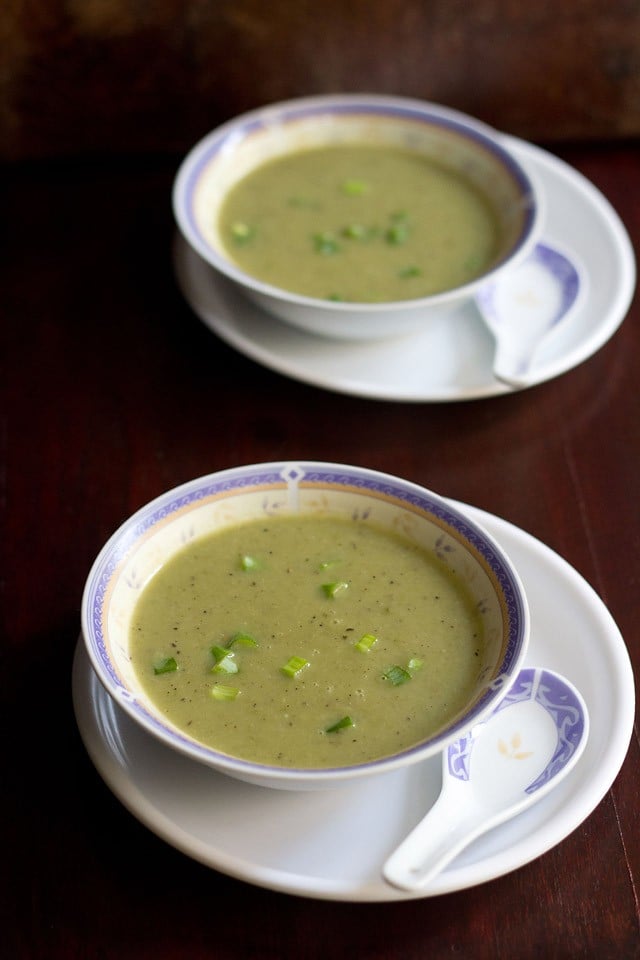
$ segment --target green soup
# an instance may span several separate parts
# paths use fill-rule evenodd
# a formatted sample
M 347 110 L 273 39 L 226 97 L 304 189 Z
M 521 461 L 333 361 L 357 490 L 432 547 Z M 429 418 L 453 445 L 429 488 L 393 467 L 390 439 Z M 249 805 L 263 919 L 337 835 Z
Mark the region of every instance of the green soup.
M 486 198 L 464 177 L 417 152 L 394 147 L 349 145 L 312 149 L 269 161 L 246 176 L 232 189 L 220 212 L 220 233 L 229 256 L 246 272 L 270 284 L 312 297 L 357 302 L 386 302 L 422 297 L 457 287 L 482 273 L 496 257 L 498 242 L 497 220 Z
M 285 516 L 249 522 L 192 542 L 156 573 L 142 592 L 134 611 L 130 637 L 130 651 L 134 668 L 150 698 L 169 721 L 199 741 L 222 752 L 257 762 L 307 768 L 349 765 L 396 753 L 434 733 L 465 707 L 479 675 L 483 648 L 482 626 L 475 605 L 461 584 L 437 559 L 401 537 L 363 522 L 337 518 Z

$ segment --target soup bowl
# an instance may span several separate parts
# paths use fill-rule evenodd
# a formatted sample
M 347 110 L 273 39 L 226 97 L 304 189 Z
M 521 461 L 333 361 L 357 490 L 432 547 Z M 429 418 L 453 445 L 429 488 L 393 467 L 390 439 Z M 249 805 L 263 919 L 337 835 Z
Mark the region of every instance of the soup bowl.
M 508 691 L 525 657 L 529 633 L 529 611 L 518 572 L 496 542 L 455 504 L 409 481 L 362 467 L 300 460 L 240 466 L 196 479 L 165 493 L 137 511 L 110 538 L 96 558 L 87 579 L 82 600 L 82 634 L 94 671 L 114 701 L 143 729 L 169 747 L 220 772 L 257 785 L 286 789 L 312 789 L 332 787 L 422 761 L 440 751 L 491 712 Z M 170 722 L 148 695 L 132 663 L 131 638 L 134 609 L 142 592 L 157 572 L 188 545 L 214 533 L 257 519 L 262 520 L 284 516 L 334 517 L 394 532 L 437 559 L 465 588 L 478 616 L 483 644 L 466 701 L 433 734 L 394 753 L 351 764 L 328 767 L 294 767 L 248 760 L 207 746 Z
M 212 131 L 190 151 L 179 168 L 173 187 L 173 208 L 178 227 L 189 245 L 223 277 L 230 281 L 269 314 L 313 334 L 340 339 L 376 339 L 400 336 L 423 328 L 433 316 L 471 299 L 483 283 L 515 265 L 532 250 L 542 229 L 543 197 L 533 178 L 510 151 L 506 139 L 489 126 L 458 111 L 413 99 L 367 95 L 336 95 L 300 99 L 269 105 L 237 117 Z M 244 178 L 266 163 L 309 150 L 340 145 L 362 145 L 398 148 L 431 160 L 468 183 L 486 202 L 495 222 L 496 247 L 481 273 L 453 288 L 414 298 L 377 302 L 357 302 L 303 295 L 257 278 L 241 267 L 224 244 L 219 214 L 231 190 Z M 313 260 L 322 268 L 322 255 Z

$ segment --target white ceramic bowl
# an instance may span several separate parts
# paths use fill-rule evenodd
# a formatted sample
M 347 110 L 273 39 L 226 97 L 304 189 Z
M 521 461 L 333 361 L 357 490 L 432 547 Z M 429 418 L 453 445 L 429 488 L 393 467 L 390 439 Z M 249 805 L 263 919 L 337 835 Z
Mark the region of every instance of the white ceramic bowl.
M 180 231 L 198 254 L 266 311 L 306 331 L 328 337 L 346 339 L 369 339 L 399 336 L 421 329 L 437 311 L 454 307 L 474 296 L 483 282 L 514 265 L 530 252 L 541 232 L 544 200 L 534 181 L 508 149 L 503 138 L 490 127 L 455 110 L 412 99 L 362 95 L 337 95 L 300 99 L 267 106 L 240 116 L 215 129 L 189 152 L 178 171 L 173 190 L 173 209 Z M 502 239 L 500 249 L 489 269 L 466 285 L 424 298 L 375 304 L 337 302 L 304 296 L 264 283 L 241 270 L 226 254 L 218 229 L 218 214 L 226 196 L 237 181 L 266 161 L 297 150 L 348 142 L 360 142 L 401 146 L 424 153 L 465 175 L 486 197 L 496 213 Z
M 304 462 L 278 462 L 238 467 L 196 479 L 164 494 L 139 510 L 114 533 L 97 557 L 88 577 L 82 601 L 82 632 L 93 667 L 108 693 L 140 726 L 169 747 L 229 775 L 256 784 L 287 789 L 306 789 L 330 787 L 420 761 L 442 750 L 495 708 L 517 675 L 527 648 L 529 629 L 528 606 L 519 577 L 507 557 L 491 537 L 446 500 L 410 482 L 364 468 L 328 463 Z M 240 521 L 281 513 L 328 513 L 401 529 L 424 548 L 434 551 L 461 575 L 478 602 L 483 620 L 486 652 L 480 680 L 464 713 L 433 737 L 398 754 L 369 763 L 331 769 L 296 769 L 263 765 L 230 757 L 195 741 L 167 723 L 142 690 L 130 663 L 128 635 L 132 612 L 142 589 L 156 570 L 190 540 Z

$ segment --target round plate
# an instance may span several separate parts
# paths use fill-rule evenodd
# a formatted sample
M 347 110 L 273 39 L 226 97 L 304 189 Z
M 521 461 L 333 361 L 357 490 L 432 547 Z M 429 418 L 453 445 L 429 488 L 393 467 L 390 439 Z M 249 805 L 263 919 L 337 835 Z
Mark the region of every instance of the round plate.
M 379 399 L 411 402 L 468 400 L 512 391 L 492 376 L 493 340 L 472 304 L 434 318 L 425 332 L 392 340 L 361 342 L 338 341 L 309 335 L 271 317 L 252 304 L 212 268 L 178 235 L 174 253 L 177 278 L 186 299 L 198 317 L 226 343 L 260 364 L 299 381 L 341 393 Z M 557 244 L 581 264 L 589 294 L 566 322 L 560 325 L 538 353 L 527 386 L 537 384 L 568 371 L 597 351 L 617 329 L 627 312 L 635 286 L 635 263 L 631 243 L 620 219 L 604 196 L 584 177 L 561 160 L 536 147 L 510 137 L 503 138 L 531 175 L 536 177 L 546 195 L 545 241 Z
M 389 901 L 424 897 L 465 889 L 515 870 L 559 843 L 592 812 L 612 784 L 626 755 L 633 726 L 635 697 L 632 671 L 624 640 L 602 601 L 572 567 L 539 541 L 503 520 L 462 504 L 456 504 L 490 532 L 512 557 L 529 597 L 532 625 L 527 664 L 561 672 L 580 689 L 591 717 L 590 738 L 578 765 L 556 789 L 532 808 L 473 843 L 420 893 L 409 893 L 392 888 L 381 878 L 381 864 L 437 798 L 441 782 L 441 760 L 437 756 L 419 765 L 340 789 L 315 792 L 288 792 L 246 785 L 175 753 L 141 730 L 110 698 L 91 669 L 82 641 L 77 647 L 73 680 L 74 704 L 80 732 L 94 764 L 116 796 L 147 827 L 183 853 L 226 874 L 270 889 L 316 898 L 351 901 Z

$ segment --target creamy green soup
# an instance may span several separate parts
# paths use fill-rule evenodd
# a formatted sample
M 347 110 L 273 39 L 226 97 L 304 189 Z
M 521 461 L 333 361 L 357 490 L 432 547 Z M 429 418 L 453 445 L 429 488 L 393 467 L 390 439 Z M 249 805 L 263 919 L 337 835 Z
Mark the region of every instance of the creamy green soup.
M 405 539 L 364 522 L 338 518 L 284 516 L 253 521 L 192 542 L 153 576 L 135 606 L 130 635 L 130 650 L 135 671 L 152 701 L 167 719 L 199 741 L 225 753 L 258 762 L 307 768 L 348 765 L 396 753 L 437 731 L 465 706 L 477 680 L 482 661 L 482 626 L 474 604 L 461 583 L 437 559 Z
M 220 232 L 229 256 L 246 272 L 263 281 L 308 296 L 355 302 L 387 302 L 431 295 L 466 283 L 484 271 L 496 257 L 498 240 L 497 220 L 487 200 L 466 178 L 419 153 L 395 147 L 348 145 L 306 150 L 269 161 L 246 176 L 230 191 L 219 216 Z

